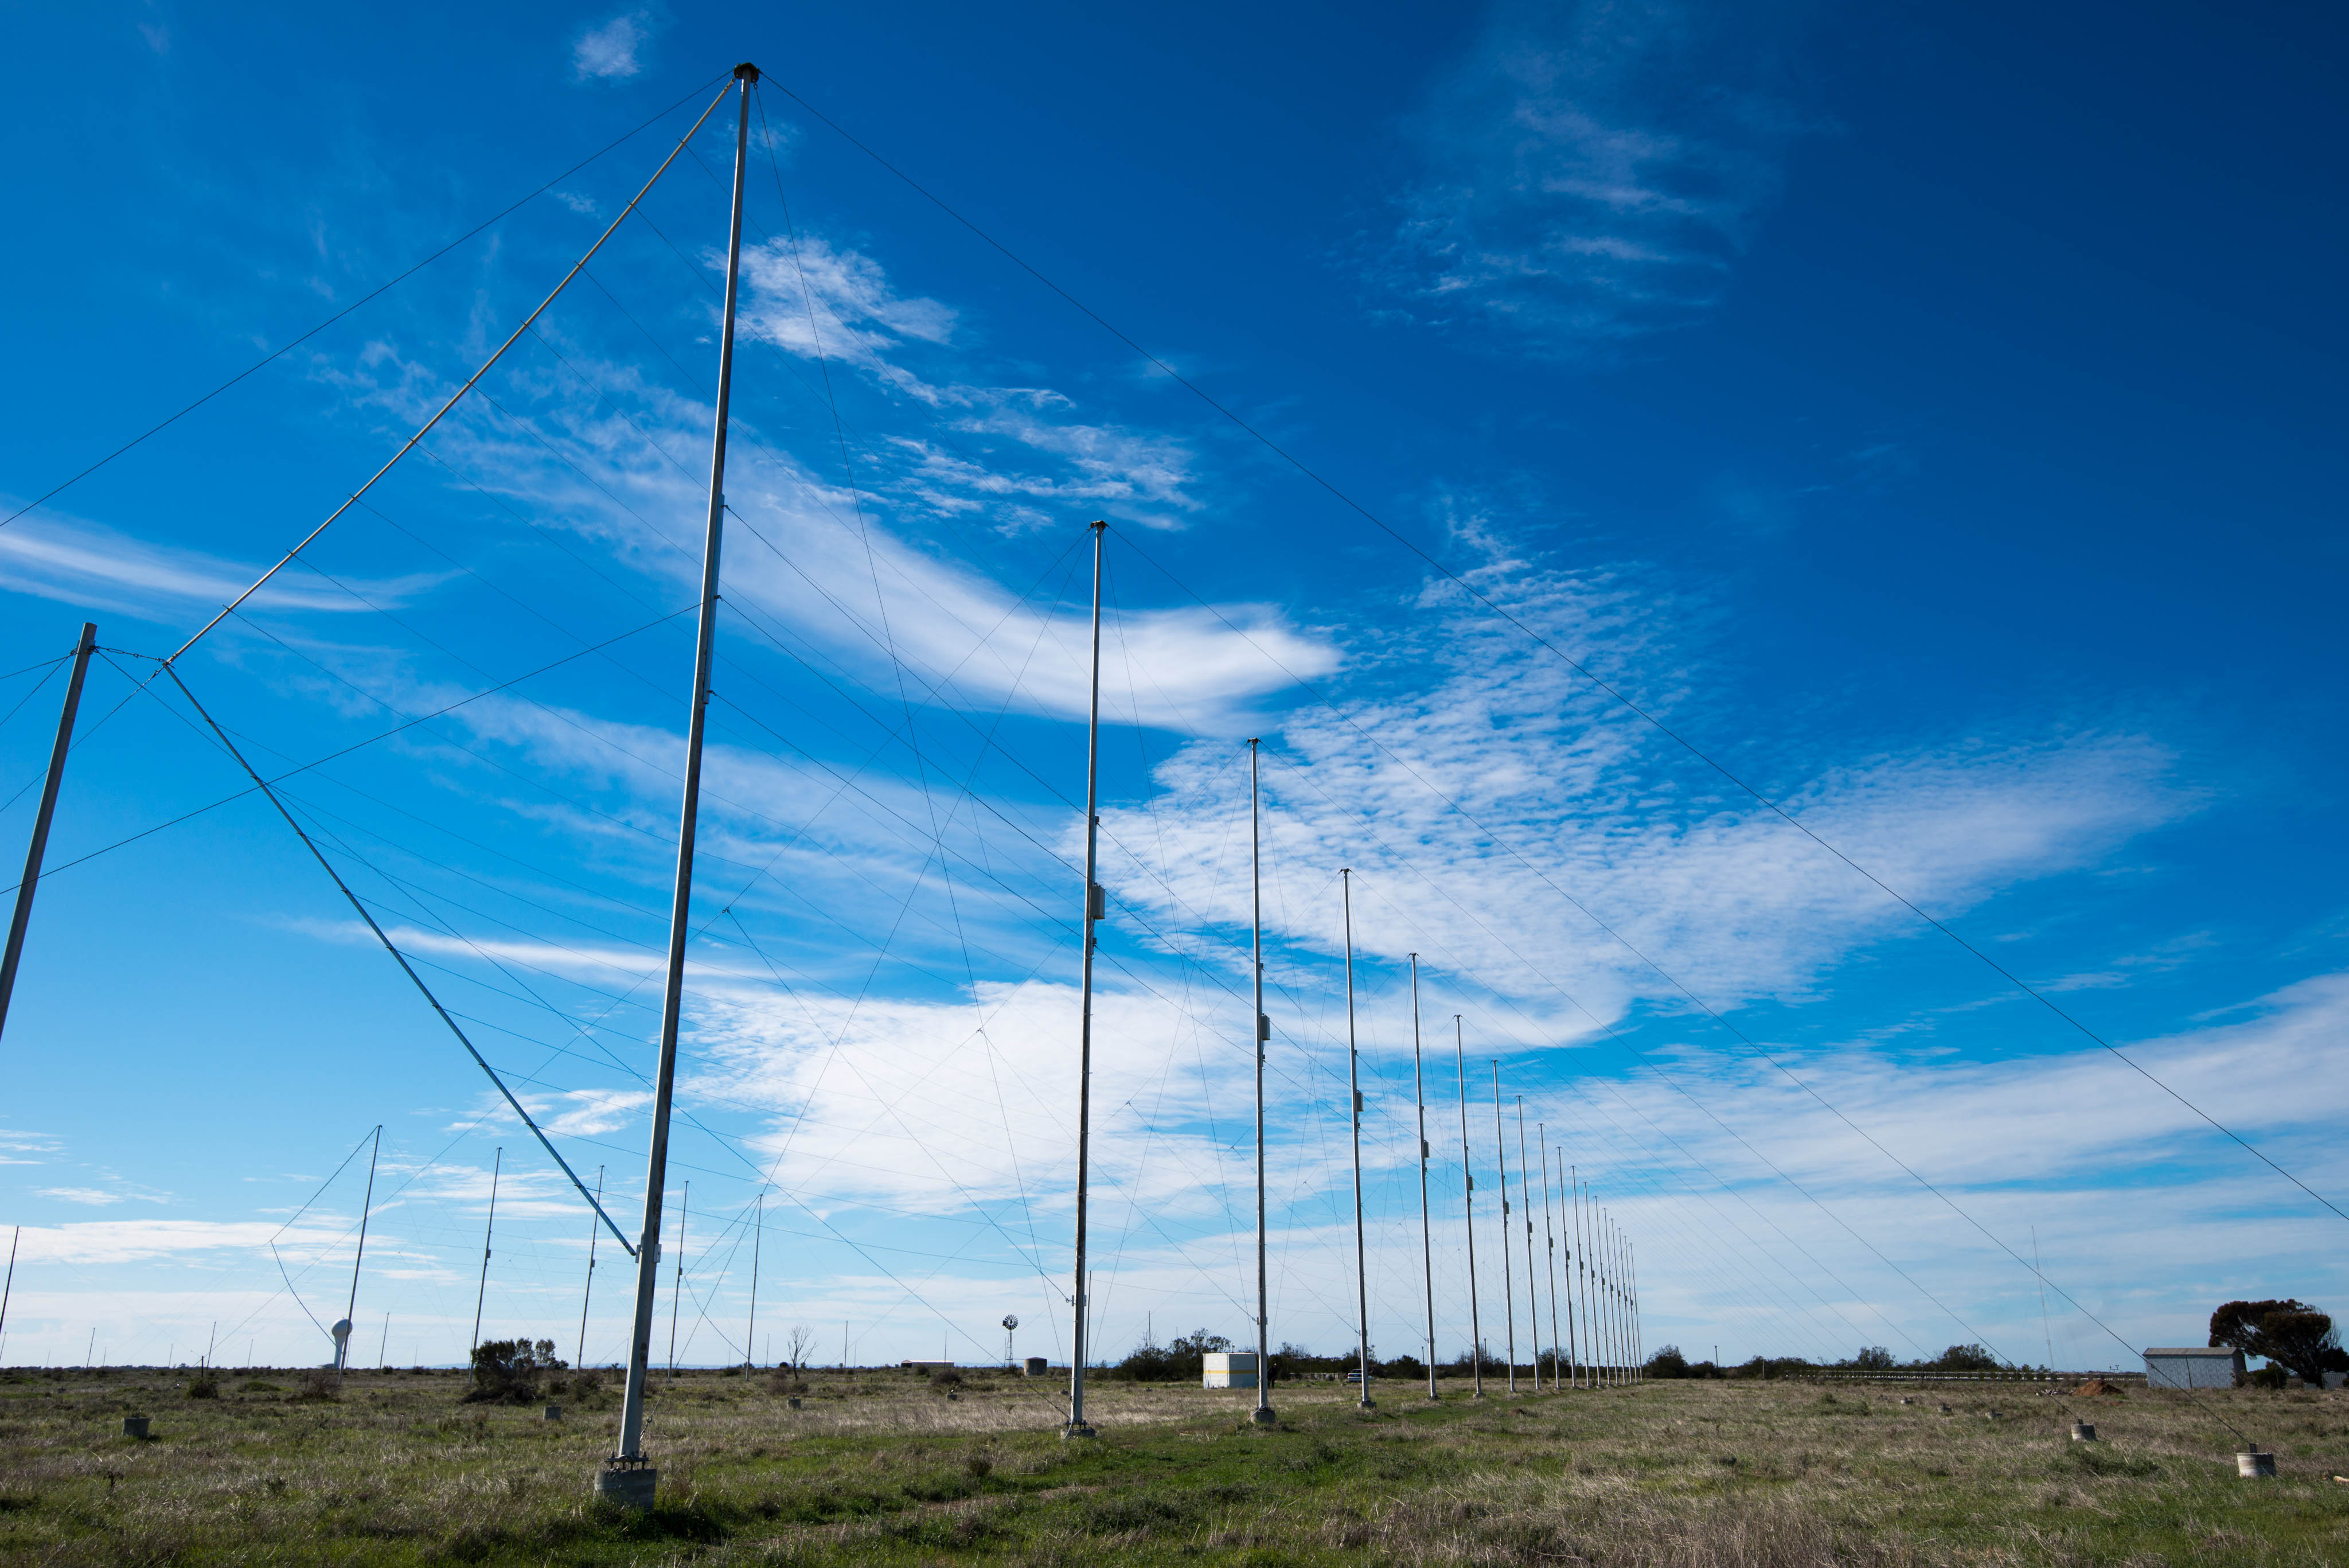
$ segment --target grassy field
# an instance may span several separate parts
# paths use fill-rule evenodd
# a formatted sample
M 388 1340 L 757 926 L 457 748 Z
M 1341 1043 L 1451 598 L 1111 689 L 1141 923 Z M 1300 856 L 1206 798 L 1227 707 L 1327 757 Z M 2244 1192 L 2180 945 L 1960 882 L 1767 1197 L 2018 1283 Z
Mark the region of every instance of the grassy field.
M 560 1423 L 530 1409 L 460 1405 L 458 1375 L 354 1375 L 335 1401 L 302 1398 L 298 1375 L 229 1376 L 217 1400 L 188 1399 L 184 1374 L 0 1376 L 0 1560 L 11 1564 L 284 1563 L 1112 1563 L 1361 1562 L 1748 1568 L 1814 1563 L 2349 1564 L 2349 1396 L 2306 1393 L 2127 1394 L 2060 1400 L 2020 1386 L 1971 1385 L 1962 1392 L 1796 1383 L 1656 1383 L 1624 1390 L 1428 1401 L 1410 1386 L 1383 1385 L 1370 1416 L 1333 1384 L 1278 1389 L 1278 1429 L 1247 1428 L 1247 1394 L 1112 1384 L 1096 1386 L 1097 1442 L 1060 1441 L 1054 1391 L 1015 1377 L 976 1376 L 957 1390 L 896 1373 L 812 1376 L 798 1410 L 763 1379 L 699 1374 L 657 1383 L 647 1438 L 662 1468 L 661 1505 L 641 1516 L 591 1503 L 587 1479 L 617 1425 L 614 1392 L 568 1396 Z M 2279 1454 L 2279 1480 L 2240 1481 L 2219 1414 Z M 2075 1413 L 2095 1421 L 2102 1442 L 2067 1441 Z M 122 1416 L 153 1417 L 148 1441 L 120 1437 Z

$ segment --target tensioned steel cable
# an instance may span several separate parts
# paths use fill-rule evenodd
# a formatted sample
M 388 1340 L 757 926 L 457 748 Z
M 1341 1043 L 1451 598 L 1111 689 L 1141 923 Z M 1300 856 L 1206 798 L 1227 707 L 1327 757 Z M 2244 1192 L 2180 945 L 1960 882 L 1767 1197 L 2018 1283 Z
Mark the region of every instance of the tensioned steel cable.
M 2046 995 L 1808 826 L 1774 800 L 1516 615 L 1140 343 L 771 76 L 766 78 L 800 108 L 1137 355 L 1344 506 L 1368 521 L 1451 583 L 1629 711 L 1824 850 L 2101 1049 L 2108 1053 L 2330 1211 L 2347 1221 L 2349 1214 L 2230 1127 L 2224 1125 Z
M 630 130 L 480 223 L 292 339 L 275 348 L 191 402 L 0 520 L 1 528 L 42 505 L 329 327 L 419 272 L 574 174 L 605 156 L 675 111 L 710 85 L 705 81 Z
M 592 1207 L 630 1256 L 636 1256 L 636 1248 L 613 1220 L 495 1072 L 407 960 L 272 788 L 251 765 L 169 662 L 160 666 L 223 747 L 294 831 L 380 942 Z
M 270 782 L 278 783 L 398 734 L 554 669 L 691 612 L 695 607 L 689 605 L 595 645 L 582 649 L 557 660 L 470 695 L 442 708 L 419 715 L 278 774 Z M 43 871 L 42 880 L 240 799 L 254 792 L 251 787 L 220 798 Z M 160 667 L 165 662 L 156 656 L 110 649 L 100 650 L 151 661 Z M 146 682 L 134 682 L 133 697 L 154 678 L 150 675 Z M 269 784 L 255 783 L 265 791 Z
M 470 378 L 436 410 L 378 470 L 288 552 L 202 628 L 165 661 L 167 665 L 187 651 L 298 556 L 302 549 L 326 531 L 413 450 L 534 324 L 630 215 L 731 90 L 730 85 L 717 95 L 641 188 L 538 306 L 509 335 Z

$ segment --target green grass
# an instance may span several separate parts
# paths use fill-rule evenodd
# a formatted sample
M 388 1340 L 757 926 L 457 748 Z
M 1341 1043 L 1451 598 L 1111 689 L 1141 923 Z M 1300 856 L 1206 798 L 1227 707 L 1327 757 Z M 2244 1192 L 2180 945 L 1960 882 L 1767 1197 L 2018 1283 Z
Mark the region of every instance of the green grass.
M 336 1403 L 300 1400 L 298 1376 L 233 1381 L 216 1400 L 184 1398 L 186 1377 L 0 1377 L 0 1561 L 12 1564 L 411 1563 L 1569 1563 L 1644 1568 L 1795 1568 L 1795 1564 L 2349 1564 L 2349 1397 L 2309 1393 L 2152 1394 L 2067 1401 L 1992 1384 L 1956 1394 L 1801 1383 L 1653 1384 L 1629 1390 L 1426 1400 L 1406 1386 L 1382 1386 L 1373 1415 L 1330 1384 L 1278 1389 L 1278 1429 L 1247 1427 L 1248 1395 L 1110 1384 L 1091 1390 L 1097 1441 L 1060 1440 L 1058 1391 L 1015 1378 L 975 1378 L 953 1397 L 897 1373 L 815 1378 L 800 1411 L 760 1380 L 700 1375 L 655 1382 L 647 1443 L 662 1469 L 659 1506 L 640 1515 L 592 1502 L 587 1483 L 617 1424 L 609 1388 L 548 1424 L 532 1408 L 461 1406 L 456 1376 L 355 1375 Z M 2280 1454 L 2277 1480 L 2239 1480 L 2221 1417 Z M 150 1440 L 120 1438 L 121 1416 L 153 1416 Z M 2067 1441 L 2075 1414 L 2095 1421 L 2103 1442 Z

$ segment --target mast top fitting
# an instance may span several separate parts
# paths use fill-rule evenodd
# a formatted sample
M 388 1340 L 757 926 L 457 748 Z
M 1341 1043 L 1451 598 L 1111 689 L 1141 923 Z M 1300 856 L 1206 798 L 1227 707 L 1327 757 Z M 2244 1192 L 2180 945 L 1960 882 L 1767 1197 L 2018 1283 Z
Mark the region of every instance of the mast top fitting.
M 755 65 L 746 62 L 738 64 L 732 74 L 735 79 L 756 84 L 761 78 L 761 73 Z

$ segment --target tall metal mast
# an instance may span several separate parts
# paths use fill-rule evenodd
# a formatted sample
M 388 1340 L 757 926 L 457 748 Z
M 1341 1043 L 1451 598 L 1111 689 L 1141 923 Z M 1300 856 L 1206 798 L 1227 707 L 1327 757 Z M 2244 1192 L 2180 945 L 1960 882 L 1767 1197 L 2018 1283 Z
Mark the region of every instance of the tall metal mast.
M 486 1277 L 492 1255 L 495 1206 L 502 1170 L 502 1146 L 495 1150 L 492 1183 L 485 1227 L 484 1250 L 480 1282 L 477 1291 L 477 1313 L 472 1335 L 472 1348 L 478 1350 L 480 1343 L 480 1327 L 485 1301 Z
M 1516 1096 L 1520 1146 L 1520 1208 L 1523 1211 L 1528 1275 L 1529 1328 L 1532 1336 L 1531 1363 L 1535 1393 L 1541 1388 L 1540 1318 L 1537 1275 L 1534 1266 L 1533 1229 L 1531 1223 L 1529 1179 L 1524 1126 L 1524 1096 Z
M 1582 1309 L 1581 1341 L 1582 1387 L 1597 1387 L 1596 1354 L 1597 1341 L 1590 1308 L 1590 1291 L 1588 1262 L 1588 1242 L 1585 1231 L 1582 1192 L 1578 1167 L 1569 1166 L 1569 1194 L 1573 1202 L 1575 1243 L 1572 1274 Z
M 1619 1236 L 1613 1219 L 1609 1215 L 1605 1218 L 1610 1293 L 1610 1323 L 1614 1333 L 1619 1383 L 1627 1384 L 1630 1381 L 1630 1366 L 1624 1310 Z
M 638 1253 L 629 1358 L 616 1450 L 595 1473 L 595 1491 L 632 1506 L 649 1507 L 654 1500 L 657 1473 L 641 1452 L 645 1392 L 657 1282 L 658 1251 L 692 883 L 706 705 L 709 697 L 720 571 L 725 464 L 737 306 L 750 90 L 761 76 L 756 67 L 747 63 L 737 66 L 738 130 L 719 355 L 694 682 L 689 704 L 687 756 L 643 1223 Z
M 1601 1321 L 1606 1335 L 1606 1363 L 1609 1386 L 1620 1386 L 1622 1379 L 1619 1329 L 1611 1250 L 1609 1236 L 1609 1219 L 1604 1209 L 1596 1205 L 1594 1197 L 1594 1227 L 1600 1286 Z
M 369 1173 L 363 1205 L 349 1296 L 342 1323 L 342 1333 L 337 1335 L 336 1382 L 340 1384 L 347 1365 L 348 1342 L 355 1320 L 356 1295 L 363 1260 L 367 1224 L 372 1203 L 372 1188 L 376 1175 L 382 1127 L 379 1123 L 374 1133 L 374 1147 L 371 1151 Z
M 1097 880 L 1099 696 L 1101 649 L 1103 549 L 1106 522 L 1092 523 L 1094 551 L 1086 800 L 1085 867 L 1082 926 L 1079 1112 L 1073 1274 L 1071 1299 L 1073 1324 L 1069 1414 L 1062 1436 L 1072 1438 L 1094 1436 L 1084 1416 L 1084 1371 L 1088 1353 L 1087 1246 L 1091 1063 L 1092 1036 L 1092 996 L 1096 940 L 1095 923 L 1105 914 L 1105 894 Z
M 1619 1225 L 1614 1231 L 1623 1328 L 1627 1382 L 1638 1380 L 1640 1370 L 1636 1321 L 1636 1299 L 1631 1283 L 1630 1266 L 1630 1244 L 1628 1235 Z
M 1248 739 L 1251 800 L 1252 945 L 1255 1059 L 1257 1248 L 1257 1402 L 1250 1419 L 1257 1426 L 1273 1426 L 1278 1420 L 1268 1398 L 1270 1381 L 1268 1331 L 1265 1071 L 1270 1024 L 1263 1004 L 1264 973 L 1262 940 L 1258 776 L 1259 738 Z
M 1612 1343 L 1612 1321 L 1608 1301 L 1603 1216 L 1595 1202 L 1595 1196 L 1586 1188 L 1585 1198 L 1590 1219 L 1593 1252 L 1592 1277 L 1594 1302 L 1594 1332 L 1598 1337 L 1597 1345 L 1600 1383 L 1611 1386 L 1614 1380 L 1614 1361 Z
M 1619 1382 L 1628 1384 L 1630 1379 L 1630 1366 L 1625 1324 L 1619 1238 L 1610 1214 L 1605 1218 L 1606 1249 L 1609 1262 L 1610 1292 L 1610 1322 L 1614 1331 L 1619 1371 Z
M 1636 1271 L 1636 1250 L 1627 1234 L 1625 1238 L 1625 1268 L 1630 1292 L 1633 1355 L 1642 1381 L 1646 1376 L 1646 1364 L 1640 1322 L 1640 1303 Z
M 1494 1086 L 1496 1152 L 1502 1208 L 1500 1234 L 1501 1243 L 1500 1251 L 1505 1271 L 1505 1317 L 1508 1361 L 1507 1378 L 1508 1392 L 1513 1396 L 1516 1390 L 1514 1335 L 1514 1288 L 1507 1231 L 1512 1207 L 1506 1196 L 1506 1152 L 1497 1058 L 1491 1060 Z
M 1341 869 L 1341 893 L 1343 897 L 1349 1044 L 1349 1065 L 1355 1218 L 1357 1236 L 1360 1397 L 1357 1407 L 1368 1411 L 1375 1407 L 1371 1397 L 1368 1335 L 1365 1234 L 1364 1231 L 1361 1147 L 1361 1123 L 1363 1112 L 1363 1098 L 1359 1086 L 1358 1053 L 1356 1037 L 1352 947 L 1350 930 L 1350 867 Z
M 1472 1323 L 1472 1397 L 1481 1398 L 1484 1352 L 1476 1290 L 1473 1213 L 1474 1183 L 1465 1097 L 1464 1051 L 1462 1015 L 1455 1014 L 1455 1074 L 1458 1085 L 1464 1175 L 1464 1220 L 1465 1228 Z
M 1537 1145 L 1544 1148 L 1544 1223 L 1547 1269 L 1549 1286 L 1552 1329 L 1551 1386 L 1554 1393 L 1564 1386 L 1560 1359 L 1564 1343 L 1560 1336 L 1556 1269 L 1557 1234 L 1552 1214 L 1550 1192 L 1550 1149 L 1546 1141 L 1546 1124 L 1537 1123 Z
M 1436 1347 L 1432 1262 L 1432 1226 L 1428 1176 L 1431 1149 L 1426 1135 L 1426 1116 L 1421 1053 L 1421 1026 L 1416 952 L 1411 954 L 1414 1064 L 1414 1090 L 1420 1154 L 1418 1163 L 1423 1208 L 1423 1245 L 1427 1329 L 1427 1396 L 1432 1400 L 1438 1398 L 1436 1385 Z
M 88 661 L 95 646 L 95 624 L 85 622 L 73 658 L 74 661 L 30 841 L 5 949 L 0 957 L 0 1031 L 4 1029 L 37 884 L 41 876 L 47 841 L 67 755 Z

